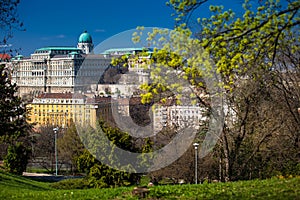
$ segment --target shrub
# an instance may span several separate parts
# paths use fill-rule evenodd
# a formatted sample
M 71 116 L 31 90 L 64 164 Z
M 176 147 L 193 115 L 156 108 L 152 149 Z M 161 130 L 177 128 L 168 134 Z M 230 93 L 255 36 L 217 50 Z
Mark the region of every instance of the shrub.
M 22 175 L 22 174 L 26 169 L 30 155 L 30 150 L 25 147 L 21 142 L 18 142 L 14 145 L 10 145 L 7 150 L 7 154 L 4 158 L 4 165 L 7 170 L 11 173 Z
M 75 179 L 66 179 L 52 184 L 51 186 L 56 189 L 67 189 L 65 190 L 74 189 L 84 189 L 89 188 L 88 183 L 85 179 L 81 178 L 77 178 Z

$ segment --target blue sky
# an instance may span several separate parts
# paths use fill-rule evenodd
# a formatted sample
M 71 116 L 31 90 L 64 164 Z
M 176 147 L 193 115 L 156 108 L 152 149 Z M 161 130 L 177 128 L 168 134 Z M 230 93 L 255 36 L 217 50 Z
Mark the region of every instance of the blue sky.
M 14 31 L 14 38 L 10 40 L 14 48 L 21 48 L 20 54 L 27 56 L 34 52 L 35 49 L 47 46 L 76 46 L 79 35 L 86 29 L 92 36 L 95 46 L 111 36 L 127 30 L 134 29 L 138 26 L 172 28 L 174 27 L 174 20 L 171 16 L 172 10 L 165 5 L 166 0 L 92 0 L 83 0 L 79 1 L 75 0 L 21 0 L 18 10 L 19 16 L 24 23 L 26 31 Z M 227 0 L 222 2 L 221 0 L 212 0 L 213 3 L 223 4 L 226 2 L 225 8 L 241 6 L 240 0 Z M 208 12 L 208 5 L 198 11 L 205 16 Z

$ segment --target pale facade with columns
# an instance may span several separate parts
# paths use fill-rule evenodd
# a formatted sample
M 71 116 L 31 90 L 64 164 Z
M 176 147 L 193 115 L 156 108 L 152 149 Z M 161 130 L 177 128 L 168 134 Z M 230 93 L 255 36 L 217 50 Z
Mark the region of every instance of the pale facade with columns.
M 18 85 L 19 89 L 19 96 L 29 95 L 34 96 L 46 92 L 51 93 L 74 92 L 76 86 L 87 86 L 85 84 L 96 83 L 101 75 L 110 64 L 111 60 L 110 56 L 106 55 L 96 55 L 92 54 L 93 46 L 91 37 L 86 31 L 80 35 L 77 48 L 75 47 L 46 47 L 38 49 L 29 57 L 25 57 L 20 55 L 15 57 L 7 64 L 12 71 L 12 81 Z

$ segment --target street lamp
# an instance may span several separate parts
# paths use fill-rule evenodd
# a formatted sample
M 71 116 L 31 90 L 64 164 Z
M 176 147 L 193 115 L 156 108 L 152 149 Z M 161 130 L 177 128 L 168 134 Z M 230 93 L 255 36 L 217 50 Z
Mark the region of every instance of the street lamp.
M 58 174 L 58 161 L 57 146 L 57 131 L 59 130 L 57 126 L 56 128 L 53 128 L 55 139 L 55 176 L 59 175 Z
M 197 162 L 198 158 L 197 153 L 199 144 L 198 143 L 194 143 L 193 145 L 195 149 L 195 184 L 197 184 L 197 164 L 198 160 Z

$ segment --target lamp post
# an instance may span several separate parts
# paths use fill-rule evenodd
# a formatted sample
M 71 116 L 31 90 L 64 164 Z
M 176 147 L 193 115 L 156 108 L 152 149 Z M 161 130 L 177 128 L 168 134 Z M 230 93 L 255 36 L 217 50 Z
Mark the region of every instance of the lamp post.
M 195 149 L 195 184 L 197 184 L 197 166 L 198 158 L 197 153 L 199 144 L 198 143 L 194 143 L 193 145 Z
M 55 141 L 54 140 L 55 144 L 55 176 L 59 175 L 58 174 L 58 161 L 57 146 L 57 131 L 59 130 L 57 126 L 56 128 L 53 129 L 54 133 L 54 137 Z

